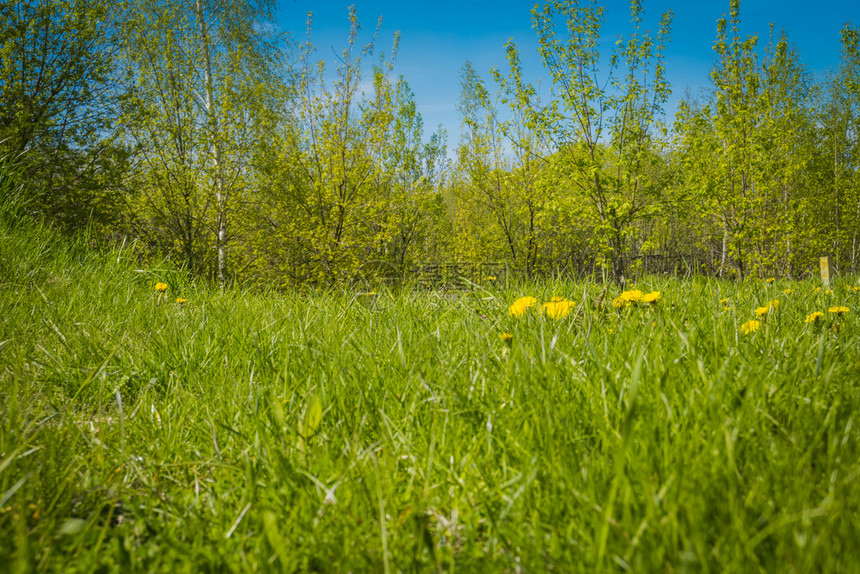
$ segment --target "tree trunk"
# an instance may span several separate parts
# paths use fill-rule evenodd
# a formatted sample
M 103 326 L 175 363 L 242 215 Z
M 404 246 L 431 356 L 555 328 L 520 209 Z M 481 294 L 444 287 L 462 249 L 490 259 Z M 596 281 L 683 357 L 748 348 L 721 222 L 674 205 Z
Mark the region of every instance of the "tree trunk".
M 625 275 L 626 269 L 623 250 L 623 242 L 621 230 L 616 227 L 613 231 L 610 241 L 611 264 L 613 281 L 624 289 L 626 282 Z
M 218 120 L 214 108 L 214 89 L 211 65 L 211 46 L 203 8 L 203 0 L 196 0 L 195 6 L 201 37 L 201 46 L 204 62 L 204 104 L 207 120 L 210 149 L 213 164 L 217 214 L 216 219 L 217 280 L 223 289 L 225 283 L 226 253 L 226 203 L 221 146 L 219 140 Z
M 785 273 L 789 278 L 793 278 L 792 255 L 792 233 L 790 232 L 785 233 L 786 238 L 785 267 L 784 265 Z M 791 217 L 791 211 L 789 208 L 788 187 L 784 185 L 783 188 L 784 221 L 785 229 L 790 231 L 793 227 L 790 225 Z

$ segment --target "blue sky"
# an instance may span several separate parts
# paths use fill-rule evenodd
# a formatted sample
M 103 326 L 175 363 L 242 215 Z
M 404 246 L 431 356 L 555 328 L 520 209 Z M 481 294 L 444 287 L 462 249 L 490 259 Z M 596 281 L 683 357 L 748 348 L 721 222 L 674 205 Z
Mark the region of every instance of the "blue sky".
M 317 56 L 331 61 L 334 52 L 340 52 L 345 45 L 349 28 L 347 7 L 354 5 L 362 25 L 362 37 L 367 42 L 380 16 L 384 19 L 376 47 L 389 53 L 394 32 L 400 31 L 401 40 L 394 72 L 404 75 L 414 94 L 428 134 L 441 124 L 448 130 L 449 153 L 457 144 L 460 121 L 457 109 L 460 70 L 468 59 L 489 85 L 489 71 L 494 65 L 505 69 L 505 42 L 512 38 L 519 46 L 525 72 L 533 80 L 546 77 L 536 54 L 537 40 L 531 24 L 532 1 L 408 0 L 281 0 L 277 23 L 295 38 L 302 40 L 306 37 L 306 14 L 313 12 L 312 42 L 318 47 Z M 787 32 L 790 40 L 798 49 L 803 63 L 819 78 L 838 65 L 840 58 L 839 31 L 847 22 L 860 27 L 860 0 L 845 0 L 747 0 L 741 2 L 742 34 L 758 34 L 760 47 L 767 45 L 770 22 Z M 667 112 L 673 115 L 676 102 L 688 88 L 695 92 L 708 86 L 718 19 L 728 15 L 729 0 L 643 0 L 646 27 L 655 31 L 661 14 L 669 8 L 674 12 L 671 40 L 666 52 L 667 75 L 672 85 L 673 97 Z M 629 2 L 622 0 L 603 0 L 606 16 L 602 31 L 607 54 L 618 36 L 629 32 Z

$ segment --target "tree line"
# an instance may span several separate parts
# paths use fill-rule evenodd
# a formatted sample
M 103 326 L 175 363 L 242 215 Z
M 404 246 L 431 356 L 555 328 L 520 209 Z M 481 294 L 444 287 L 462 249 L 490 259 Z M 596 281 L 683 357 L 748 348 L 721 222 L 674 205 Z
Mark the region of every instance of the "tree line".
M 0 154 L 17 162 L 28 184 L 28 213 L 70 233 L 84 232 L 103 241 L 133 240 L 141 257 L 169 256 L 193 274 L 223 283 L 238 281 L 280 286 L 332 283 L 379 276 L 405 277 L 416 266 L 446 261 L 506 263 L 515 272 L 529 276 L 546 273 L 597 274 L 620 282 L 660 258 L 726 277 L 805 275 L 822 255 L 830 255 L 838 272 L 858 272 L 860 249 L 860 30 L 848 24 L 841 30 L 842 57 L 828 77 L 816 82 L 787 35 L 772 26 L 763 46 L 756 35 L 740 35 L 740 0 L 730 0 L 728 17 L 717 22 L 710 89 L 683 97 L 674 119 L 663 113 L 671 93 L 663 59 L 671 34 L 672 12 L 660 15 L 651 33 L 641 0 L 630 1 L 631 30 L 607 54 L 600 51 L 605 9 L 598 2 L 547 0 L 532 10 L 542 70 L 523 70 L 517 44 L 504 46 L 505 63 L 483 78 L 465 61 L 460 78 L 461 134 L 449 157 L 446 131 L 427 133 L 406 78 L 396 73 L 398 34 L 382 49 L 379 23 L 368 41 L 354 9 L 349 10 L 350 31 L 332 67 L 316 54 L 310 14 L 306 39 L 287 36 L 275 25 L 275 0 L 236 2 L 228 0 L 0 0 Z M 525 79 L 537 74 L 550 84 L 540 89 Z

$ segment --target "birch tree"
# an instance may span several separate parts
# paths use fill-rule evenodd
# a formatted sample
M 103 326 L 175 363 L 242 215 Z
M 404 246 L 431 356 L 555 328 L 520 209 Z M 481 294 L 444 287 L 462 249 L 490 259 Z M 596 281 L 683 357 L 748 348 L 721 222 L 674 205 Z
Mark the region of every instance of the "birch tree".
M 143 218 L 144 233 L 151 233 L 158 247 L 179 252 L 191 271 L 210 271 L 222 286 L 229 277 L 227 251 L 235 232 L 231 230 L 231 214 L 235 204 L 249 194 L 246 186 L 254 150 L 264 139 L 265 127 L 271 124 L 280 85 L 282 54 L 273 23 L 273 3 L 268 0 L 253 2 L 234 2 L 227 0 L 141 0 L 125 27 L 125 52 L 131 84 L 125 103 L 124 125 L 135 147 L 140 187 L 138 206 L 147 216 Z

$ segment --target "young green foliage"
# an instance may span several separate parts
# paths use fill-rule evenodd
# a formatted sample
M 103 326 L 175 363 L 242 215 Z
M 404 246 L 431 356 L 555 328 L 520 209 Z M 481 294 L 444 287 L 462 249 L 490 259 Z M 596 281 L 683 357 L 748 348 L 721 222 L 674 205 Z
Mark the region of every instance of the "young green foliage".
M 542 157 L 543 148 L 534 129 L 529 125 L 527 112 L 508 100 L 502 102 L 513 106 L 510 119 L 501 118 L 483 83 L 468 61 L 462 70 L 460 110 L 463 115 L 463 135 L 458 151 L 458 175 L 453 187 L 458 202 L 457 221 L 458 236 L 457 251 L 459 258 L 475 261 L 506 261 L 517 271 L 530 276 L 538 270 L 540 256 L 550 233 L 545 221 L 546 209 L 552 199 L 552 188 L 548 183 Z
M 552 149 L 557 157 L 552 163 L 557 185 L 587 205 L 586 215 L 596 230 L 594 248 L 604 257 L 615 281 L 624 283 L 627 242 L 636 222 L 653 214 L 661 195 L 655 171 L 666 133 L 661 119 L 662 109 L 670 93 L 663 66 L 663 53 L 668 39 L 672 14 L 668 11 L 662 16 L 656 36 L 643 31 L 643 8 L 639 0 L 632 0 L 630 7 L 633 30 L 628 38 L 620 38 L 608 62 L 608 73 L 601 79 L 600 31 L 603 20 L 603 8 L 595 2 L 571 2 L 551 1 L 535 6 L 532 12 L 533 23 L 538 35 L 540 57 L 553 85 L 549 102 L 541 103 L 533 87 L 522 80 L 517 46 L 508 44 L 509 78 L 496 74 L 496 78 L 512 110 L 523 114 L 525 122 L 547 149 Z M 559 34 L 556 27 L 564 25 L 564 32 Z
M 361 27 L 355 9 L 350 9 L 350 35 L 332 76 L 323 60 L 313 62 L 314 47 L 309 39 L 303 46 L 292 112 L 281 122 L 265 160 L 268 202 L 260 208 L 261 259 L 259 265 L 261 275 L 277 278 L 278 284 L 327 283 L 356 279 L 378 274 L 402 276 L 403 271 L 419 257 L 433 252 L 443 239 L 444 215 L 438 191 L 444 179 L 445 133 L 437 133 L 424 143 L 423 123 L 405 78 L 393 79 L 393 66 L 400 35 L 395 35 L 391 56 L 381 53 L 370 71 L 370 82 L 363 82 L 368 73 L 366 59 L 374 54 L 379 27 L 371 40 L 363 46 L 359 43 Z M 308 38 L 312 19 L 308 19 Z
M 30 188 L 33 198 L 29 205 L 31 214 L 44 217 L 69 232 L 93 227 L 100 234 L 121 219 L 124 208 L 117 181 L 126 165 L 123 151 L 111 138 L 117 93 L 115 24 L 124 9 L 105 1 L 30 0 L 16 1 L 2 0 L 0 4 L 0 136 L 0 154 L 20 162 L 23 176 L 34 184 Z
M 818 138 L 819 162 L 812 176 L 818 176 L 817 184 L 827 192 L 818 195 L 814 206 L 819 219 L 829 221 L 830 225 L 818 228 L 817 239 L 822 251 L 834 254 L 837 269 L 845 268 L 854 271 L 860 268 L 860 176 L 854 167 L 860 157 L 860 142 L 856 136 L 860 127 L 860 29 L 846 25 L 841 32 L 842 61 L 835 75 L 825 84 L 824 95 L 818 118 L 819 131 Z
M 720 275 L 727 273 L 730 265 L 738 275 L 790 275 L 796 264 L 811 255 L 803 249 L 811 237 L 810 226 L 815 224 L 804 217 L 810 199 L 802 177 L 812 152 L 809 145 L 812 139 L 809 78 L 784 32 L 768 49 L 761 64 L 757 50 L 758 36 L 740 37 L 740 3 L 734 0 L 731 5 L 730 21 L 720 20 L 715 48 L 719 60 L 710 74 L 715 88 L 709 103 L 696 111 L 682 104 L 676 125 L 684 155 L 684 173 L 695 192 L 696 216 L 704 220 L 711 219 L 722 236 Z
M 191 271 L 209 274 L 223 286 L 229 273 L 226 260 L 227 248 L 239 230 L 231 230 L 230 215 L 249 196 L 248 181 L 252 170 L 251 159 L 257 147 L 263 145 L 265 128 L 271 121 L 270 115 L 278 111 L 275 96 L 281 89 L 278 40 L 267 23 L 272 20 L 273 5 L 268 1 L 235 3 L 224 0 L 196 0 L 191 4 L 173 1 L 147 0 L 136 4 L 136 9 L 123 26 L 123 42 L 129 85 L 123 104 L 123 126 L 135 153 L 134 211 L 148 243 L 157 249 L 177 254 Z

